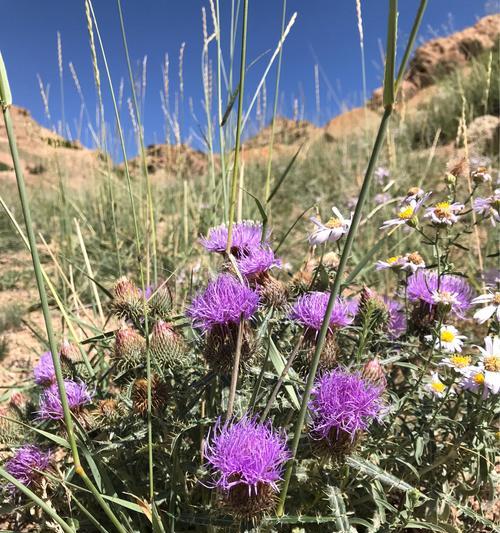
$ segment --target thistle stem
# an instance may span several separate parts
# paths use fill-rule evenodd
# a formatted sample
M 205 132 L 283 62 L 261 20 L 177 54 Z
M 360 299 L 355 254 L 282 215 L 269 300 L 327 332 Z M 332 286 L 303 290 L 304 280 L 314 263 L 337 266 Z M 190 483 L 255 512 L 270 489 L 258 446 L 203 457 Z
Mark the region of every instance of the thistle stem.
M 243 336 L 243 331 L 244 321 L 242 316 L 239 324 L 237 340 L 236 350 L 234 359 L 232 372 L 230 389 L 228 401 L 227 412 L 226 418 L 230 419 L 233 413 L 234 407 L 239 370 L 241 355 L 242 344 Z
M 12 102 L 8 80 L 2 57 L 0 53 L 0 99 L 11 153 L 15 171 L 18 189 L 34 270 L 35 277 L 39 293 L 42 310 L 59 393 L 63 412 L 63 417 L 74 462 L 75 472 L 81 477 L 85 484 L 92 493 L 118 531 L 125 533 L 125 530 L 86 473 L 81 463 L 75 437 L 72 417 L 67 398 L 61 366 L 54 334 L 43 276 L 42 268 L 38 252 L 31 216 L 30 206 L 19 156 L 16 139 L 13 129 L 10 107 Z
M 229 210 L 228 233 L 228 238 L 226 252 L 228 255 L 231 249 L 233 226 L 235 214 L 236 201 L 238 185 L 238 171 L 239 155 L 241 144 L 242 116 L 243 110 L 243 103 L 246 63 L 247 20 L 248 18 L 248 4 L 249 0 L 244 0 L 243 12 L 242 31 L 240 74 L 238 93 L 238 106 L 236 132 L 235 149 L 231 187 L 231 194 Z
M 311 363 L 299 413 L 294 429 L 294 434 L 291 449 L 291 458 L 288 463 L 285 474 L 277 511 L 278 517 L 283 515 L 289 485 L 307 410 L 308 404 L 326 337 L 333 308 L 340 290 L 345 269 L 361 218 L 362 209 L 368 195 L 373 174 L 377 160 L 385 138 L 389 120 L 393 111 L 394 97 L 399 81 L 395 84 L 394 73 L 396 46 L 397 20 L 397 0 L 389 0 L 386 68 L 384 80 L 384 111 L 364 179 L 352 221 L 346 240 L 331 291 L 325 315 L 317 341 L 315 352 Z M 408 41 L 400 69 L 398 79 L 402 77 L 425 8 L 426 0 L 421 0 L 420 8 L 416 16 L 411 33 L 413 40 Z

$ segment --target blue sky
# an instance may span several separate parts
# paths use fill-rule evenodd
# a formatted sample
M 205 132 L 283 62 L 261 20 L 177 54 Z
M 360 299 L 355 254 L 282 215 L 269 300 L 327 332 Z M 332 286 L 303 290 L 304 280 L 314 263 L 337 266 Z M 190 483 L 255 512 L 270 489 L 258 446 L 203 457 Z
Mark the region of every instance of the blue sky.
M 83 0 L 2 0 L 3 13 L 8 13 L 0 34 L 0 45 L 8 70 L 15 103 L 28 108 L 37 120 L 50 128 L 61 120 L 62 111 L 58 72 L 56 36 L 59 30 L 62 39 L 65 118 L 72 136 L 76 137 L 79 123 L 80 103 L 68 66 L 70 61 L 74 64 L 82 87 L 91 121 L 95 123 L 96 100 Z M 295 99 L 302 117 L 322 124 L 339 112 L 342 106 L 360 105 L 362 94 L 360 51 L 354 0 L 287 0 L 287 20 L 297 10 L 297 19 L 285 44 L 280 91 L 280 113 L 292 117 Z M 213 30 L 208 0 L 122 0 L 131 56 L 136 74 L 140 75 L 143 58 L 147 55 L 147 79 L 143 119 L 147 144 L 165 140 L 166 128 L 159 95 L 162 85 L 162 63 L 167 52 L 170 59 L 170 109 L 175 109 L 175 94 L 179 92 L 178 71 L 179 47 L 185 41 L 184 66 L 184 102 L 178 104 L 182 139 L 201 147 L 198 122 L 205 124 L 201 75 L 202 33 L 201 9 L 206 6 L 209 34 Z M 245 103 L 248 104 L 280 36 L 282 0 L 250 0 L 249 21 L 248 63 L 258 60 L 249 70 Z M 93 0 L 115 87 L 119 86 L 121 77 L 125 77 L 124 103 L 121 114 L 127 133 L 127 145 L 133 153 L 132 127 L 126 101 L 130 94 L 116 5 L 114 0 Z M 420 34 L 421 39 L 449 33 L 472 24 L 489 9 L 484 0 L 430 0 Z M 381 83 L 382 72 L 381 48 L 384 44 L 388 0 L 362 0 L 368 94 Z M 400 0 L 399 34 L 401 43 L 408 34 L 419 0 Z M 221 25 L 224 44 L 228 44 L 231 0 L 221 0 Z M 45 116 L 36 74 L 50 87 L 49 99 L 51 123 Z M 274 68 L 267 80 L 267 109 L 270 114 L 274 90 Z M 320 115 L 316 110 L 314 64 L 318 64 L 320 80 Z M 101 63 L 107 121 L 112 119 L 112 109 Z M 92 143 L 84 117 L 81 139 L 86 145 Z M 256 126 L 255 108 L 247 134 Z M 223 52 L 227 60 L 229 51 L 226 45 Z M 211 44 L 211 58 L 216 48 Z

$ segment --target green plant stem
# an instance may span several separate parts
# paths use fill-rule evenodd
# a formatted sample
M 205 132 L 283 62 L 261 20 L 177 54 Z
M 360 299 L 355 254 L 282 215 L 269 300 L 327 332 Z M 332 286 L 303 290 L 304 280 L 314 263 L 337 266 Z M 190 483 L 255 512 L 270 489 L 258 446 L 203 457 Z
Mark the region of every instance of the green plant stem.
M 147 231 L 148 240 L 151 244 L 153 269 L 153 280 L 157 284 L 157 260 L 156 237 L 155 221 L 150 179 L 147 167 L 146 156 L 142 126 L 130 60 L 122 10 L 121 5 L 121 0 L 117 0 L 122 38 L 125 52 L 137 124 L 140 143 L 142 170 L 146 182 L 147 196 L 147 202 L 151 235 L 151 240 Z M 148 452 L 148 457 L 150 488 L 150 500 L 153 501 L 154 497 L 154 474 L 152 422 L 152 385 L 151 356 L 149 346 L 149 329 L 146 302 L 144 298 L 144 325 L 146 341 L 147 407 Z M 141 262 L 141 281 L 143 294 L 145 294 L 145 286 L 144 275 Z M 149 268 L 146 273 L 146 276 L 149 280 Z
M 272 162 L 273 148 L 275 133 L 276 119 L 279 97 L 279 87 L 281 67 L 282 59 L 283 47 L 281 47 L 279 52 L 277 68 L 275 90 L 273 108 L 273 114 L 271 126 L 271 135 L 269 145 L 269 154 L 266 177 L 264 199 L 269 198 L 271 180 Z M 283 0 L 282 16 L 281 37 L 282 39 L 284 34 L 285 25 L 287 1 Z
M 223 219 L 227 222 L 228 215 L 228 211 L 226 173 L 225 146 L 225 140 L 223 126 L 221 125 L 223 116 L 222 103 L 222 62 L 221 41 L 220 18 L 220 13 L 219 0 L 215 0 L 216 22 L 217 62 L 217 82 L 218 112 L 219 147 L 222 183 L 223 191 L 224 214 Z
M 428 0 L 420 0 L 420 2 L 408 40 L 398 72 L 397 77 L 395 84 L 395 88 L 394 92 L 396 97 L 406 71 L 406 66 L 413 48 L 424 13 L 427 6 Z
M 153 271 L 153 280 L 157 284 L 157 264 L 156 233 L 154 211 L 151 187 L 151 182 L 147 168 L 146 154 L 142 124 L 137 100 L 136 91 L 131 65 L 121 4 L 121 0 L 117 0 L 117 4 L 119 15 L 121 32 L 124 49 L 127 62 L 127 66 L 137 124 L 140 144 L 141 162 L 144 178 L 146 182 L 147 198 L 147 202 L 149 217 L 149 223 L 151 234 L 151 242 Z
M 305 388 L 298 417 L 294 429 L 294 435 L 291 447 L 292 457 L 287 466 L 281 491 L 277 515 L 282 516 L 284 512 L 284 507 L 286 496 L 291 478 L 294 463 L 305 419 L 309 399 L 318 367 L 321 354 L 329 327 L 329 323 L 335 302 L 339 293 L 343 275 L 361 217 L 361 210 L 368 194 L 370 184 L 376 162 L 384 140 L 388 121 L 392 112 L 392 105 L 385 109 L 381 122 L 360 194 L 351 225 L 344 247 L 330 295 L 323 323 L 318 337 Z
M 241 143 L 241 131 L 245 77 L 246 63 L 247 22 L 248 16 L 248 4 L 249 0 L 244 0 L 243 13 L 242 30 L 241 56 L 239 85 L 238 94 L 238 106 L 236 130 L 235 149 L 231 187 L 231 193 L 229 210 L 228 233 L 228 239 L 226 249 L 226 253 L 230 253 L 235 212 L 238 183 L 238 177 L 239 155 Z
M 236 350 L 233 365 L 230 388 L 229 396 L 228 400 L 227 413 L 226 418 L 230 419 L 233 413 L 234 407 L 239 370 L 243 337 L 244 320 L 242 316 L 239 325 L 238 332 Z
M 125 533 L 125 531 L 107 503 L 103 499 L 99 492 L 85 472 L 81 464 L 75 437 L 72 417 L 66 393 L 60 360 L 54 335 L 46 291 L 44 285 L 42 268 L 38 252 L 31 216 L 30 207 L 23 174 L 20 162 L 15 135 L 13 129 L 10 108 L 11 103 L 7 77 L 1 54 L 0 55 L 0 102 L 2 106 L 7 135 L 15 171 L 19 195 L 29 243 L 37 286 L 39 293 L 42 310 L 59 393 L 63 412 L 64 420 L 75 467 L 75 471 L 82 479 L 99 503 L 106 514 L 114 524 L 118 531 Z
M 61 527 L 64 532 L 69 533 L 75 533 L 75 529 L 69 526 L 50 506 L 27 487 L 2 468 L 0 466 L 0 476 L 10 483 L 11 483 L 21 492 L 37 505 L 52 519 Z
M 386 69 L 384 81 L 384 111 L 365 175 L 353 218 L 346 240 L 331 291 L 325 315 L 317 341 L 316 347 L 309 371 L 300 409 L 294 429 L 294 434 L 291 449 L 291 458 L 288 462 L 281 491 L 279 503 L 277 509 L 277 515 L 282 517 L 289 485 L 307 410 L 309 400 L 327 333 L 330 319 L 336 299 L 340 291 L 343 275 L 351 250 L 361 218 L 362 209 L 369 191 L 374 168 L 384 141 L 389 120 L 393 110 L 394 98 L 394 70 L 396 42 L 397 0 L 389 0 L 389 15 L 387 39 L 387 50 Z M 418 30 L 418 16 L 414 26 Z M 405 53 L 406 58 L 410 55 Z

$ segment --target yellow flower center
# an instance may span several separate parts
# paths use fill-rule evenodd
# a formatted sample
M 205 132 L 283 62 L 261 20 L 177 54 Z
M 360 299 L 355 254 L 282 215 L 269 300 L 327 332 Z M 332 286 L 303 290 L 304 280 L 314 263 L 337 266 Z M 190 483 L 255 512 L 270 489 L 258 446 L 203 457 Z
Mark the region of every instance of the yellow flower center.
M 451 215 L 451 207 L 449 203 L 450 202 L 440 202 L 435 205 L 434 212 L 434 214 L 439 218 L 449 218 Z
M 453 365 L 454 366 L 458 368 L 463 368 L 468 366 L 471 362 L 471 357 L 469 356 L 453 356 L 449 359 Z
M 452 342 L 455 338 L 455 334 L 452 332 L 448 330 L 444 330 L 446 331 L 441 332 L 440 337 L 441 341 L 444 342 L 448 343 Z
M 500 292 L 495 292 L 494 298 L 493 299 L 493 303 L 496 305 L 500 305 Z
M 410 220 L 413 216 L 414 212 L 414 208 L 412 206 L 408 206 L 405 208 L 401 209 L 401 210 L 398 215 L 399 218 L 403 220 Z
M 477 373 L 474 377 L 473 379 L 476 384 L 483 384 L 485 380 L 484 374 L 482 373 Z
M 395 256 L 388 258 L 386 262 L 389 264 L 392 264 L 397 262 L 401 257 L 402 256 Z
M 445 389 L 445 385 L 441 382 L 437 381 L 439 382 L 433 382 L 431 385 L 432 389 L 436 392 L 438 393 L 442 393 Z
M 325 227 L 332 229 L 338 228 L 342 226 L 342 222 L 337 218 L 336 217 L 332 217 L 326 222 Z
M 486 370 L 493 372 L 500 372 L 500 356 L 492 355 L 493 356 L 488 356 L 484 358 L 484 365 Z

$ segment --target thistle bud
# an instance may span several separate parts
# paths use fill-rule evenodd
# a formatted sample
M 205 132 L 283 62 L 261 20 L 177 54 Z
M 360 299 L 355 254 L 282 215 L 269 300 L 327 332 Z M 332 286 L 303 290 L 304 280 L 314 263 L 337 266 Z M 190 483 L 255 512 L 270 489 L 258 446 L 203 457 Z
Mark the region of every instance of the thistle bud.
M 95 423 L 95 427 L 98 428 L 104 426 L 110 426 L 118 423 L 123 416 L 124 412 L 123 405 L 117 402 L 115 399 L 111 398 L 99 401 L 97 407 L 93 413 L 93 418 Z
M 59 353 L 61 360 L 65 360 L 73 363 L 77 362 L 81 359 L 81 355 L 78 347 L 71 343 L 65 338 L 62 343 L 60 348 Z
M 114 361 L 118 371 L 126 371 L 136 367 L 143 361 L 146 349 L 146 341 L 136 330 L 128 326 L 122 326 L 115 334 L 115 342 Z
M 258 287 L 258 292 L 262 302 L 270 307 L 277 309 L 281 309 L 286 306 L 288 299 L 288 289 L 285 283 L 269 275 L 264 280 L 263 284 Z
M 134 380 L 132 387 L 131 396 L 133 405 L 133 409 L 135 413 L 142 416 L 146 414 L 148 403 L 147 399 L 148 385 L 148 380 L 144 378 Z M 166 385 L 157 375 L 153 374 L 151 381 L 151 407 L 153 412 L 158 413 L 167 403 L 168 390 Z
M 383 329 L 388 323 L 390 317 L 386 306 L 382 297 L 375 291 L 366 287 L 364 287 L 360 295 L 358 313 L 359 319 L 362 325 L 368 327 L 373 331 Z
M 387 381 L 386 379 L 384 370 L 379 360 L 376 356 L 375 358 L 367 362 L 364 366 L 362 372 L 362 377 L 367 381 L 373 384 L 378 386 L 382 389 L 385 389 L 387 385 Z
M 160 319 L 153 327 L 150 344 L 150 348 L 154 362 L 159 369 L 163 369 L 166 365 L 167 368 L 180 362 L 185 352 L 185 346 L 182 337 L 172 329 L 171 325 Z
M 165 285 L 158 288 L 152 295 L 148 302 L 152 314 L 158 317 L 163 319 L 167 317 L 172 307 L 172 297 L 168 287 Z
M 140 290 L 127 277 L 121 277 L 115 284 L 113 288 L 113 298 L 112 307 L 115 314 L 121 318 L 130 319 L 136 321 L 144 314 L 144 301 Z
M 11 403 L 10 405 L 6 404 L 0 405 L 0 444 L 9 446 L 21 443 L 25 438 L 24 426 L 16 422 L 16 420 L 21 421 L 21 415 L 16 406 Z

